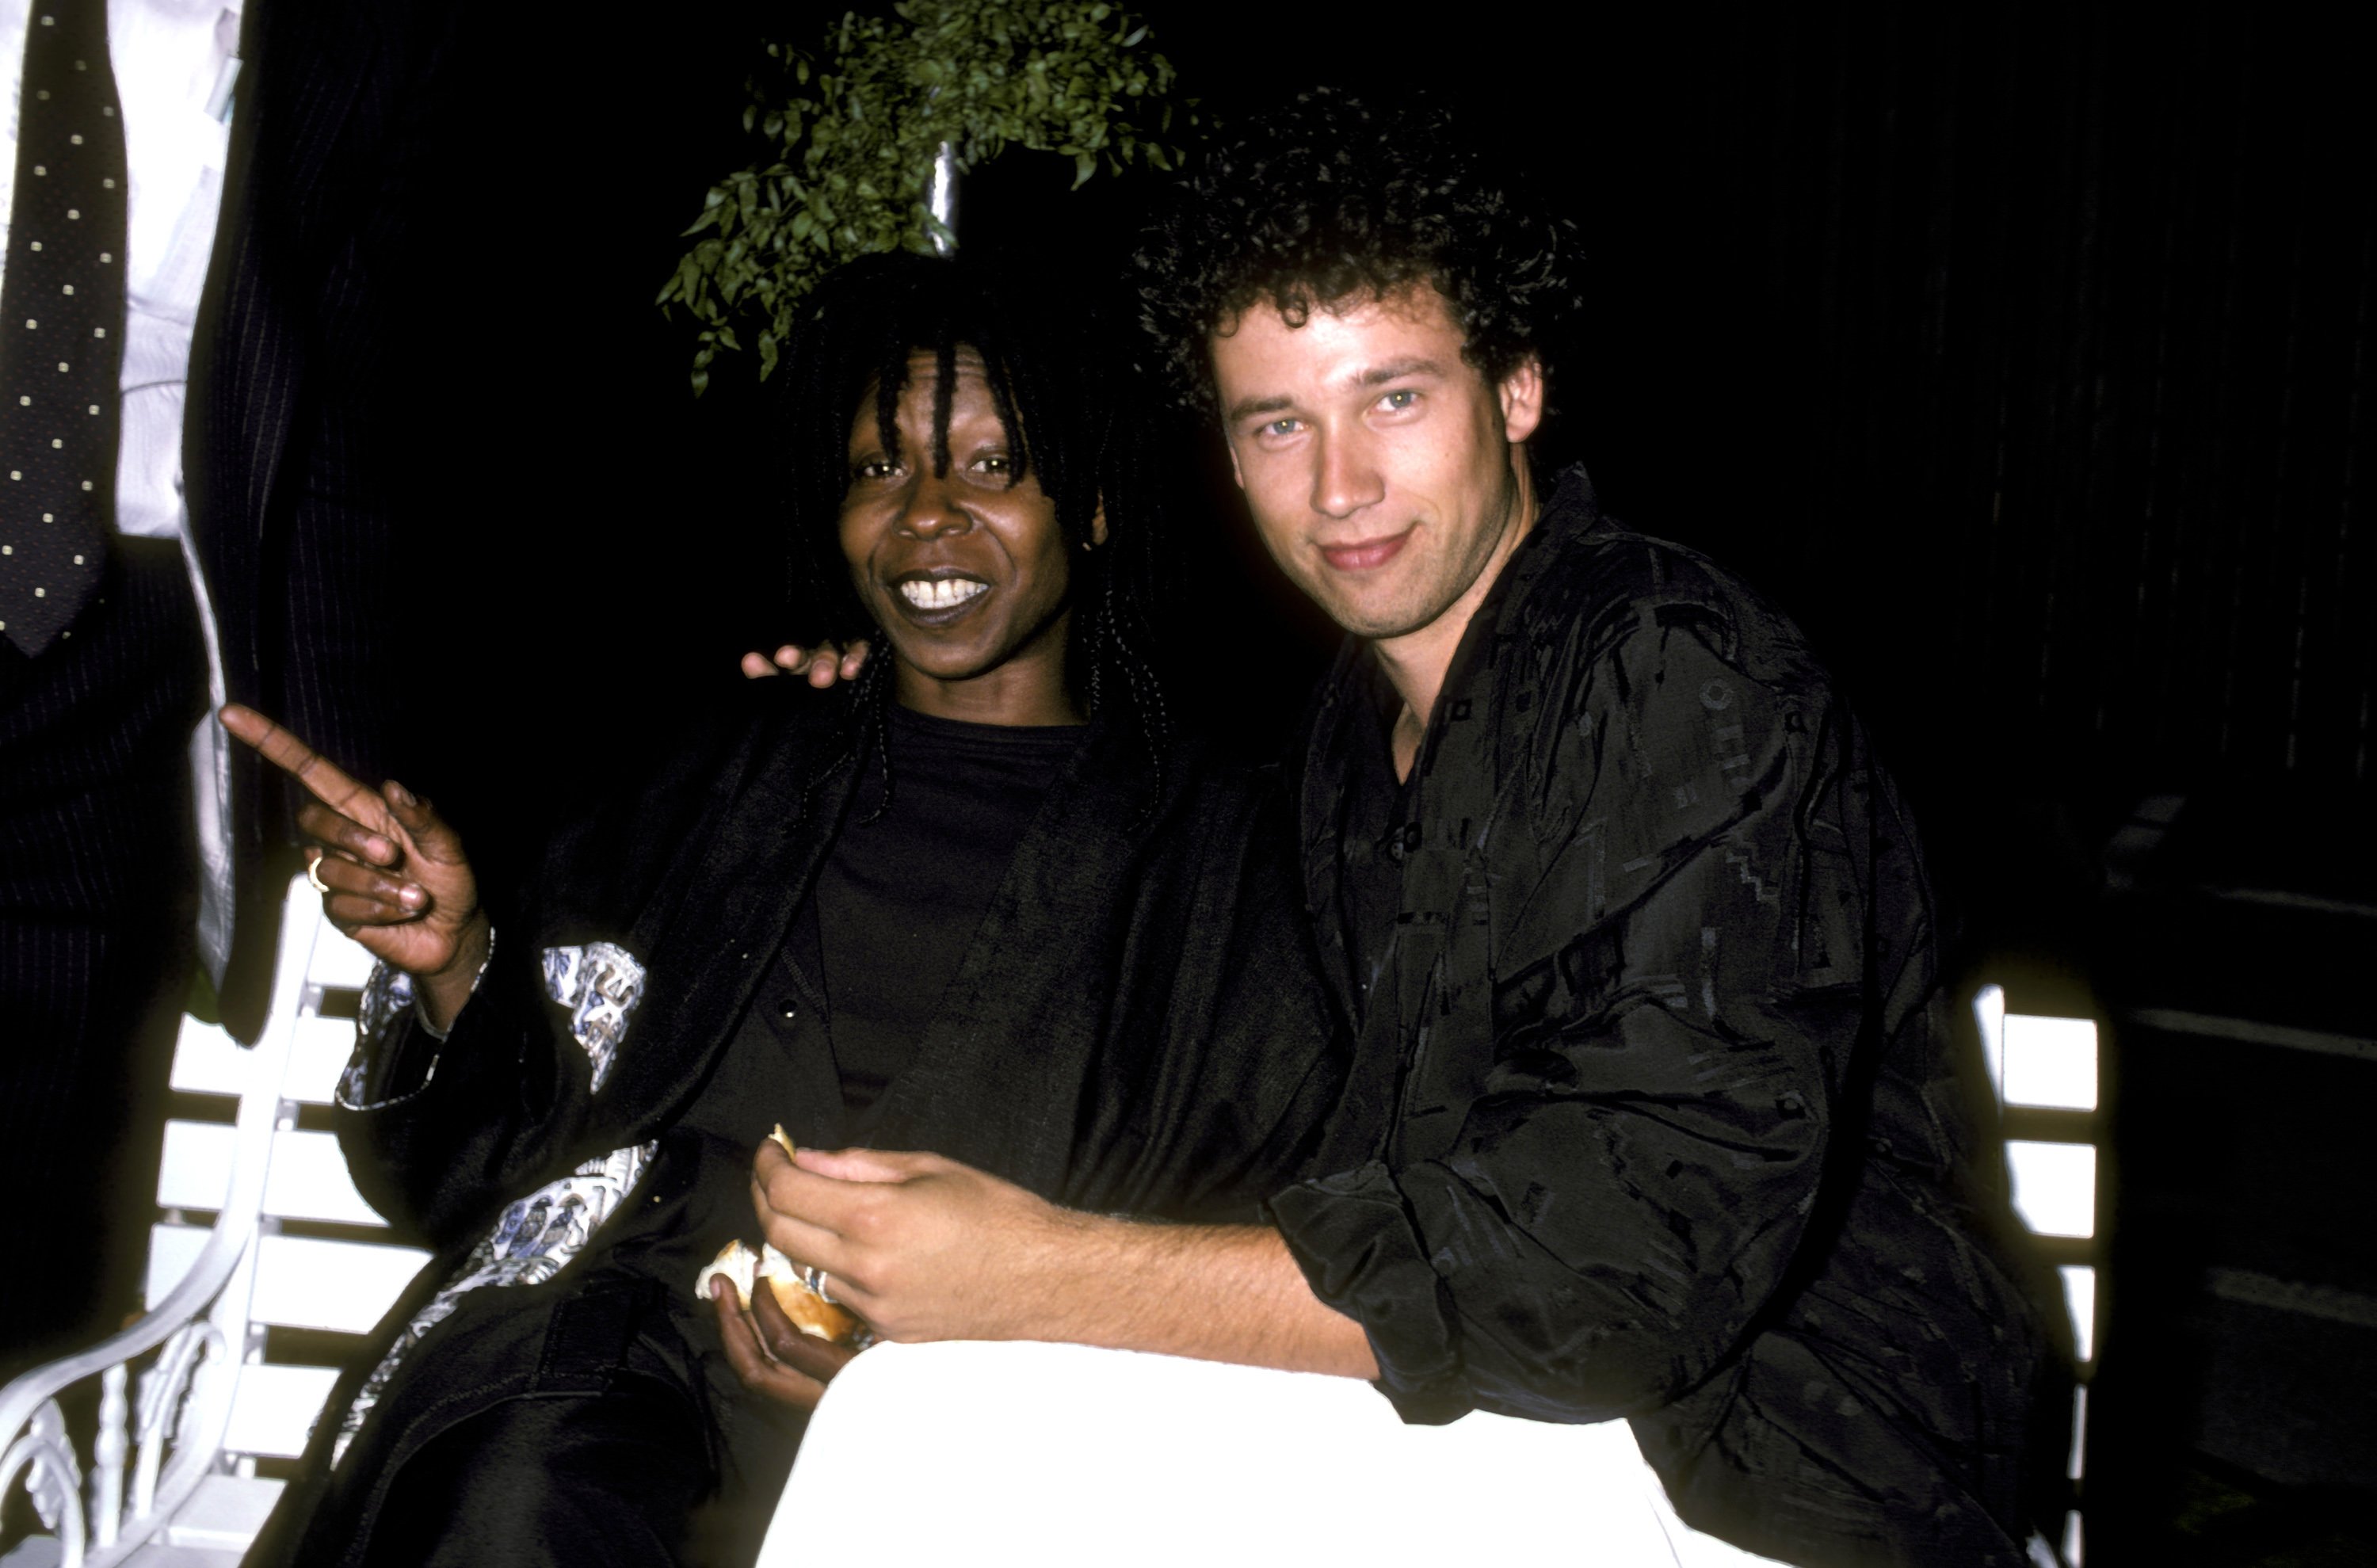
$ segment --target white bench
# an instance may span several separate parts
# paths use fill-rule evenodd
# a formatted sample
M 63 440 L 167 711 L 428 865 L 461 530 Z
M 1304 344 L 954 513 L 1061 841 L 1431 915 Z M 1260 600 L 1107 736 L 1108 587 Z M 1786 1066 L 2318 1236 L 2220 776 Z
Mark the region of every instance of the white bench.
M 51 1535 L 29 1540 L 0 1561 L 7 1568 L 137 1563 L 152 1568 L 235 1564 L 260 1527 L 284 1483 L 256 1475 L 257 1459 L 299 1456 L 338 1375 L 338 1368 L 268 1362 L 267 1332 L 275 1327 L 361 1335 L 376 1324 L 428 1255 L 360 1234 L 387 1228 L 355 1189 L 333 1134 L 298 1128 L 299 1107 L 328 1105 L 352 1047 L 353 1025 L 337 1000 L 360 989 L 371 959 L 321 919 L 319 897 L 300 876 L 290 883 L 267 1029 L 255 1048 L 241 1048 L 219 1028 L 185 1018 L 173 1059 L 172 1088 L 185 1095 L 236 1100 L 232 1121 L 172 1120 L 166 1125 L 143 1317 L 89 1350 L 30 1371 L 0 1391 L 0 1498 L 21 1481 Z M 57 1395 L 86 1379 L 98 1382 L 98 1433 L 88 1456 L 70 1445 Z M 305 1222 L 321 1234 L 293 1234 L 289 1222 Z

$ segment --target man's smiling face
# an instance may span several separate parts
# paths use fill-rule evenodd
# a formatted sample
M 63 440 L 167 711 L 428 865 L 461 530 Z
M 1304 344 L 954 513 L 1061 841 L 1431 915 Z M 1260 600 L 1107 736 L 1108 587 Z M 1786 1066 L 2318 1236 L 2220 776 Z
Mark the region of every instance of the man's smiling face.
M 1299 327 L 1266 303 L 1250 308 L 1209 339 L 1214 377 L 1235 472 L 1268 549 L 1280 567 L 1341 626 L 1360 636 L 1388 642 L 1443 626 L 1455 638 L 1532 519 L 1520 448 L 1541 419 L 1543 376 L 1532 360 L 1494 384 L 1463 358 L 1463 335 L 1435 288 L 1422 282 L 1386 296 L 1315 308 Z

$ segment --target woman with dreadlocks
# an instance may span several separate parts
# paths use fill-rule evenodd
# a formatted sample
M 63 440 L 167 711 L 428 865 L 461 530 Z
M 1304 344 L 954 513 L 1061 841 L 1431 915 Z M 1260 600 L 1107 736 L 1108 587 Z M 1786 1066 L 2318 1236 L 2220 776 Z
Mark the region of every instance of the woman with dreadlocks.
M 794 569 L 833 591 L 846 629 L 873 628 L 890 655 L 834 695 L 740 686 L 617 801 L 558 839 L 520 920 L 492 931 L 457 835 L 402 786 L 361 787 L 257 713 L 227 709 L 225 724 L 305 784 L 328 915 L 379 956 L 338 1113 L 356 1179 L 383 1212 L 412 1221 L 443 1251 L 341 1387 L 255 1560 L 351 1564 L 735 1562 L 751 1558 L 815 1394 L 846 1354 L 789 1332 L 769 1292 L 698 1299 L 695 1277 L 727 1241 L 754 1235 L 753 1154 L 778 1123 L 801 1143 L 937 1151 L 1075 1208 L 1192 1219 L 1240 1217 L 1293 1177 L 1339 1087 L 1344 1061 L 1311 968 L 1286 839 L 1251 784 L 1171 735 L 1142 652 L 1148 547 L 1090 355 L 1061 317 L 958 264 L 902 255 L 853 266 L 821 292 L 788 365 Z

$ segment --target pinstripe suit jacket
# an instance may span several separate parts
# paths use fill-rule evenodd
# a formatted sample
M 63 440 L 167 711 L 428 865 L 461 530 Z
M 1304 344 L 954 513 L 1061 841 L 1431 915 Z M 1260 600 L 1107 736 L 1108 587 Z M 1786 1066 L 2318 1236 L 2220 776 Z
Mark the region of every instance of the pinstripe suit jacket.
M 245 11 L 240 78 L 218 237 L 196 326 L 183 461 L 192 532 L 214 605 L 230 697 L 279 716 L 362 778 L 384 777 L 394 703 L 385 652 L 395 633 L 388 581 L 398 508 L 382 372 L 398 317 L 393 282 L 425 204 L 420 149 L 434 109 L 457 10 L 448 0 L 250 0 Z M 222 994 L 226 1022 L 245 1039 L 260 1028 L 284 868 L 267 864 L 286 836 L 284 796 L 256 759 L 234 748 L 231 809 L 236 888 L 233 948 Z

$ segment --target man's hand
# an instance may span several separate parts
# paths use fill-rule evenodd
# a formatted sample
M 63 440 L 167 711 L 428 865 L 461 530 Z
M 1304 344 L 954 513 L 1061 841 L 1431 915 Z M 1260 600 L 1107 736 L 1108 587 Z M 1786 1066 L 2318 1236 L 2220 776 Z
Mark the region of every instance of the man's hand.
M 1101 1220 L 1057 1207 L 1015 1185 L 934 1154 L 801 1150 L 794 1160 L 773 1143 L 761 1144 L 754 1165 L 754 1203 L 767 1239 L 792 1259 L 824 1271 L 830 1296 L 862 1316 L 881 1338 L 907 1342 L 951 1339 L 1061 1338 L 1067 1280 L 1099 1274 Z
M 1015 1185 L 934 1154 L 802 1150 L 791 1159 L 773 1143 L 760 1145 L 753 1167 L 754 1204 L 768 1240 L 791 1259 L 825 1271 L 830 1293 L 888 1340 L 1029 1339 L 1075 1343 L 1365 1378 L 1380 1375 L 1362 1327 L 1317 1299 L 1278 1233 L 1266 1226 L 1165 1226 L 1060 1209 Z
M 745 677 L 754 679 L 772 677 L 781 672 L 800 674 L 815 688 L 825 689 L 839 681 L 854 681 L 861 672 L 869 654 L 869 645 L 864 639 L 851 642 L 846 650 L 830 640 L 809 648 L 789 643 L 779 647 L 771 656 L 754 651 L 743 654 L 739 664 Z
M 803 1409 L 814 1408 L 828 1383 L 858 1352 L 801 1332 L 777 1305 L 772 1289 L 755 1286 L 748 1311 L 740 1305 L 733 1281 L 723 1277 L 712 1278 L 711 1290 L 721 1335 L 729 1362 L 746 1389 L 777 1402 Z
M 375 792 L 346 774 L 296 736 L 250 708 L 230 703 L 220 713 L 225 729 L 293 778 L 315 797 L 299 810 L 298 827 L 319 844 L 313 874 L 325 888 L 324 911 L 334 925 L 376 956 L 415 977 L 417 992 L 433 1024 L 446 1028 L 467 999 L 487 952 L 488 922 L 481 909 L 475 880 L 458 836 L 429 805 L 392 780 Z

